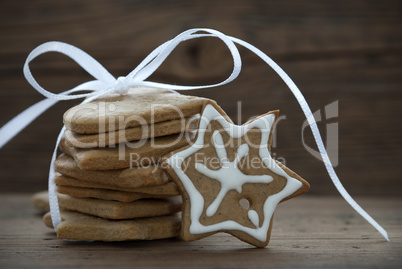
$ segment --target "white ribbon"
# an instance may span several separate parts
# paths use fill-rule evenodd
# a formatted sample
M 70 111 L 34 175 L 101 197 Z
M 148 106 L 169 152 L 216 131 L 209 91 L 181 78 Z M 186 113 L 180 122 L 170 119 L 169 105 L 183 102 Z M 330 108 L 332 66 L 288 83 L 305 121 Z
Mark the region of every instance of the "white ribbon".
M 378 223 L 355 202 L 342 185 L 331 163 L 312 112 L 300 90 L 285 72 L 270 58 L 264 53 L 252 45 L 242 40 L 226 35 L 215 30 L 198 28 L 188 30 L 180 34 L 173 39 L 164 43 L 152 52 L 129 74 L 125 77 L 115 78 L 98 62 L 85 52 L 71 45 L 60 42 L 48 42 L 37 47 L 28 56 L 24 66 L 24 74 L 28 82 L 41 94 L 48 98 L 31 106 L 9 122 L 0 129 L 0 148 L 45 111 L 60 100 L 69 100 L 88 97 L 81 103 L 87 103 L 107 93 L 113 93 L 126 94 L 129 88 L 135 86 L 153 87 L 165 89 L 175 92 L 177 90 L 190 90 L 215 87 L 226 84 L 234 80 L 239 74 L 241 70 L 241 58 L 235 43 L 252 51 L 268 64 L 285 82 L 296 98 L 308 121 L 321 156 L 332 182 L 346 201 L 364 218 L 382 234 L 385 239 L 389 241 L 387 233 Z M 149 76 L 154 73 L 169 55 L 181 42 L 202 37 L 216 37 L 225 43 L 231 53 L 234 63 L 233 71 L 227 79 L 217 84 L 196 86 L 187 86 L 175 85 L 146 81 Z M 38 56 L 51 51 L 62 53 L 70 57 L 96 79 L 82 84 L 70 90 L 57 94 L 47 91 L 38 84 L 30 72 L 29 63 Z M 54 163 L 56 159 L 57 148 L 65 128 L 63 127 L 57 139 L 50 166 L 49 177 L 49 201 L 52 220 L 55 229 L 61 221 L 56 190 Z M 84 94 L 72 94 L 80 91 L 91 91 Z

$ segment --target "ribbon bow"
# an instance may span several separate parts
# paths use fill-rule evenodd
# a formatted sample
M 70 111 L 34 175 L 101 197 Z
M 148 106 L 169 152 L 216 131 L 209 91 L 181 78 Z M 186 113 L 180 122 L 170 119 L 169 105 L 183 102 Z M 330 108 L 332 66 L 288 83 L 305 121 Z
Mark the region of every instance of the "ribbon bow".
M 125 77 L 114 78 L 102 65 L 89 55 L 80 49 L 68 44 L 60 42 L 47 42 L 34 49 L 28 56 L 23 69 L 27 81 L 39 92 L 47 98 L 33 105 L 18 115 L 0 129 L 0 148 L 45 111 L 60 100 L 68 100 L 86 98 L 82 103 L 87 103 L 107 93 L 113 93 L 126 94 L 130 87 L 136 86 L 153 87 L 165 89 L 175 92 L 179 90 L 190 90 L 215 87 L 226 84 L 234 80 L 239 74 L 241 70 L 241 58 L 235 43 L 249 49 L 263 60 L 282 78 L 294 95 L 303 111 L 311 129 L 318 148 L 330 178 L 339 192 L 348 203 L 364 218 L 380 232 L 387 241 L 389 241 L 387 233 L 382 227 L 355 202 L 342 185 L 331 163 L 312 112 L 300 90 L 286 73 L 270 58 L 266 54 L 247 42 L 211 29 L 196 28 L 185 31 L 173 39 L 162 44 L 153 51 L 130 73 Z M 210 85 L 192 86 L 173 85 L 148 81 L 146 80 L 164 61 L 169 55 L 181 42 L 202 37 L 216 37 L 226 44 L 232 56 L 234 64 L 232 73 L 227 79 L 219 83 Z M 57 94 L 47 91 L 38 84 L 30 72 L 29 63 L 38 56 L 49 51 L 59 52 L 71 58 L 96 79 L 79 85 L 73 89 Z M 57 147 L 66 128 L 63 127 L 57 139 L 50 166 L 49 177 L 49 202 L 53 225 L 55 229 L 61 220 L 56 191 L 54 162 L 57 154 Z M 90 91 L 89 93 L 79 94 L 72 94 L 81 91 Z

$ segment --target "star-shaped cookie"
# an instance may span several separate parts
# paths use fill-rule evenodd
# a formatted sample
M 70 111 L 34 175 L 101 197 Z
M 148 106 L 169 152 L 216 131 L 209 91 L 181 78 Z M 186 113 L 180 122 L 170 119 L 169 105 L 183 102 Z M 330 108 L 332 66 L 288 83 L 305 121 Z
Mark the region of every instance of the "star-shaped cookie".
M 270 112 L 240 126 L 233 124 L 221 109 L 211 104 L 207 104 L 203 110 L 195 142 L 191 145 L 175 151 L 166 158 L 164 166 L 169 174 L 178 185 L 183 197 L 183 208 L 181 237 L 185 240 L 196 240 L 220 232 L 226 232 L 246 242 L 259 247 L 265 247 L 269 242 L 272 225 L 273 213 L 278 203 L 305 193 L 309 190 L 309 184 L 292 171 L 272 158 L 270 154 L 270 148 L 274 126 L 278 115 L 278 111 Z

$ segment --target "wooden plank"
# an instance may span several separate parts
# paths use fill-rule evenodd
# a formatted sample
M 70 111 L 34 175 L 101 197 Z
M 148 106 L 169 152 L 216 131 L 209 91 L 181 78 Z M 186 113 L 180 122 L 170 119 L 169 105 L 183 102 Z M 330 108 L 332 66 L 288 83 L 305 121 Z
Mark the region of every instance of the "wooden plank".
M 21 70 L 26 57 L 35 46 L 50 40 L 59 40 L 71 43 L 87 51 L 108 68 L 116 76 L 127 74 L 155 47 L 186 29 L 197 26 L 212 27 L 250 42 L 269 54 L 287 71 L 304 93 L 313 111 L 317 110 L 334 101 L 339 100 L 339 117 L 329 122 L 339 122 L 339 165 L 336 170 L 351 194 L 399 196 L 402 183 L 399 179 L 402 144 L 400 118 L 402 111 L 400 104 L 402 80 L 401 70 L 402 51 L 400 1 L 299 1 L 290 0 L 274 2 L 260 0 L 242 1 L 204 1 L 195 5 L 183 0 L 178 0 L 173 3 L 148 1 L 143 0 L 132 3 L 125 1 L 90 0 L 86 1 L 73 0 L 61 3 L 49 0 L 27 1 L 7 1 L 0 1 L 0 122 L 0 127 L 18 113 L 41 98 L 24 79 Z M 214 98 L 237 123 L 237 101 L 242 101 L 241 123 L 253 116 L 278 108 L 286 118 L 278 126 L 278 138 L 274 153 L 279 157 L 284 157 L 288 166 L 308 180 L 312 184 L 311 194 L 336 194 L 335 189 L 330 182 L 322 164 L 308 153 L 301 142 L 301 131 L 304 118 L 296 102 L 281 80 L 251 53 L 241 49 L 245 66 L 240 77 L 229 86 L 190 93 Z M 0 192 L 37 191 L 46 187 L 47 172 L 54 141 L 60 127 L 63 112 L 77 102 L 63 102 L 47 112 L 0 151 Z M 213 40 L 206 39 L 187 43 L 178 49 L 151 79 L 178 84 L 196 84 L 218 82 L 230 73 L 232 63 L 224 46 Z M 68 89 L 92 78 L 64 56 L 51 54 L 42 56 L 32 64 L 34 74 L 45 87 L 57 92 Z M 305 130 L 307 145 L 314 146 L 310 132 Z M 325 122 L 319 125 L 325 137 Z
M 359 216 L 339 197 L 322 197 L 304 196 L 281 204 L 276 211 L 271 241 L 267 249 L 256 249 L 226 234 L 220 234 L 197 241 L 185 242 L 175 239 L 168 240 L 103 243 L 99 242 L 69 242 L 56 239 L 54 233 L 43 225 L 40 214 L 31 206 L 29 195 L 13 194 L 0 195 L 1 206 L 0 213 L 0 267 L 5 268 L 24 268 L 28 266 L 36 268 L 69 268 L 78 266 L 87 268 L 150 267 L 176 268 L 180 266 L 196 268 L 214 267 L 225 268 L 258 268 L 267 267 L 294 268 L 364 268 L 368 267 L 385 268 L 399 268 L 402 263 L 401 253 L 402 249 L 402 221 L 401 217 L 402 200 L 398 198 L 373 199 L 358 197 L 358 202 L 366 209 L 388 230 L 391 242 L 387 242 L 364 220 Z
M 400 46 L 399 24 L 400 22 L 400 1 L 368 1 L 360 0 L 351 2 L 346 0 L 338 1 L 318 1 L 310 0 L 301 2 L 293 0 L 283 1 L 279 3 L 261 0 L 243 1 L 215 1 L 209 0 L 193 4 L 184 0 L 178 0 L 173 3 L 163 2 L 136 1 L 132 3 L 124 1 L 92 0 L 84 2 L 77 0 L 57 4 L 50 0 L 28 1 L 2 1 L 1 31 L 8 35 L 1 35 L 0 51 L 9 52 L 28 50 L 34 45 L 44 41 L 60 39 L 79 42 L 79 46 L 85 49 L 96 47 L 102 49 L 112 45 L 124 48 L 130 54 L 127 45 L 132 45 L 141 50 L 156 46 L 161 40 L 166 40 L 181 31 L 191 27 L 212 27 L 246 39 L 258 44 L 262 40 L 270 40 L 270 51 L 279 51 L 287 53 L 291 51 L 316 51 L 324 48 L 335 50 L 370 47 L 375 48 L 387 47 L 391 45 Z

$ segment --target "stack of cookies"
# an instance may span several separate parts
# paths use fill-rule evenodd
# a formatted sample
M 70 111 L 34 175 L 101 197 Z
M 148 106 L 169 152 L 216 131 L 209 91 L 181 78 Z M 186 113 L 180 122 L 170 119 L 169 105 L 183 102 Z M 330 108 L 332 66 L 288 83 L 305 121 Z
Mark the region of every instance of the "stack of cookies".
M 180 220 L 175 214 L 181 210 L 181 202 L 178 188 L 161 167 L 161 158 L 168 153 L 188 145 L 194 137 L 194 132 L 198 127 L 201 112 L 206 103 L 215 103 L 208 99 L 177 94 L 165 90 L 145 88 L 132 88 L 127 95 L 110 94 L 87 104 L 82 104 L 69 109 L 64 116 L 64 123 L 67 129 L 59 145 L 62 153 L 56 160 L 56 181 L 62 220 L 56 230 L 60 239 L 112 241 L 156 239 L 179 236 Z M 45 204 L 47 194 L 43 193 L 33 198 L 37 205 Z M 45 224 L 51 227 L 51 214 L 47 213 L 44 218 Z

